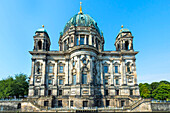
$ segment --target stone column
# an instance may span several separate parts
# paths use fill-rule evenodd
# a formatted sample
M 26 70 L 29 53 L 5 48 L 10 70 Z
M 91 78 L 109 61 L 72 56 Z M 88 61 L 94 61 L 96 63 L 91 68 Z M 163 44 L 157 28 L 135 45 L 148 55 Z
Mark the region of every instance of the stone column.
M 113 61 L 111 61 L 111 80 L 110 78 L 111 82 L 110 81 L 111 85 L 114 85 L 114 81 L 113 70 Z
M 79 40 L 78 45 L 80 45 L 80 35 L 78 35 Z
M 47 43 L 48 43 L 46 40 L 44 41 L 44 50 L 47 50 Z M 46 43 L 47 42 L 47 43 Z
M 76 81 L 79 85 L 81 83 L 81 79 L 80 68 L 80 56 L 77 56 L 77 72 Z
M 120 50 L 124 49 L 123 48 L 123 41 L 120 41 L 119 45 L 120 43 Z
M 46 83 L 45 79 L 46 77 L 46 60 L 43 60 L 42 72 L 41 85 L 45 85 Z
M 86 38 L 87 38 L 85 34 L 84 43 L 84 45 L 87 45 Z
M 52 95 L 58 96 L 57 95 L 57 87 L 58 73 L 58 69 L 57 64 L 58 66 L 58 61 L 55 61 L 54 69 L 54 73 L 53 86 Z
M 126 74 L 126 68 L 125 63 L 125 59 L 122 59 L 122 74 L 121 72 L 122 85 L 127 85 Z
M 100 81 L 103 86 L 103 64 L 101 59 L 100 61 L 100 71 L 101 77 L 101 81 Z
M 35 59 L 32 58 L 32 62 L 31 73 L 30 82 L 30 86 L 33 86 L 34 85 L 35 77 L 34 72 L 35 74 Z
M 46 81 L 47 83 L 46 78 L 46 61 L 47 60 L 43 59 L 43 64 L 42 73 L 41 84 L 41 88 L 40 92 L 41 90 L 40 94 L 41 96 L 45 96 L 45 91 Z
M 125 50 L 125 40 L 123 40 L 123 42 L 122 47 L 123 45 L 122 49 Z
M 89 45 L 92 45 L 92 34 L 90 34 L 89 37 Z
M 72 79 L 73 79 L 72 75 L 72 71 L 73 67 L 72 64 L 73 60 L 72 59 L 69 63 L 69 84 L 72 84 Z
M 68 78 L 69 74 L 68 76 L 69 72 L 68 74 L 69 64 L 69 59 L 66 59 L 65 64 L 65 69 L 64 67 L 65 71 L 64 69 L 65 75 L 65 85 L 69 85 L 68 84 L 69 79 Z
M 129 48 L 127 49 L 131 50 L 132 48 L 131 49 L 132 45 L 132 41 L 130 39 L 129 42 Z
M 93 62 L 93 58 L 94 57 L 90 56 L 90 69 L 89 80 L 86 82 L 91 83 L 92 83 L 93 79 L 93 67 L 94 69 Z
M 124 70 L 124 62 L 122 57 L 121 62 L 121 81 L 120 85 L 124 84 L 123 83 Z
M 96 47 L 96 35 L 94 38 L 94 47 Z
M 136 65 L 135 61 L 136 59 L 133 60 L 134 68 L 134 73 L 133 71 L 134 75 L 134 85 L 137 85 L 137 78 L 136 69 Z
M 53 83 L 55 83 L 52 85 L 56 86 L 57 84 L 57 78 L 58 74 L 57 76 L 58 70 L 58 66 L 57 68 L 58 62 L 59 61 L 55 61 L 54 70 L 54 79 Z

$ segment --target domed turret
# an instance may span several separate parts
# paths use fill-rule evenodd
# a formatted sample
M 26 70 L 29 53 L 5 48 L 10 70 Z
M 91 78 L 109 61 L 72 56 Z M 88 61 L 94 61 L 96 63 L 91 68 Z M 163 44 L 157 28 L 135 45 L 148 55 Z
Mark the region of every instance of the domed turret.
M 118 34 L 116 38 L 115 44 L 116 48 L 116 51 L 124 50 L 128 51 L 126 50 L 133 50 L 133 37 L 131 31 L 129 29 L 123 28 L 123 24 L 121 27 L 122 28 Z
M 104 39 L 103 35 L 100 30 L 97 24 L 98 23 L 94 21 L 94 19 L 87 14 L 83 14 L 81 6 L 81 2 L 80 4 L 80 11 L 79 13 L 74 15 L 66 24 L 64 28 L 63 32 L 60 33 L 60 37 L 59 41 L 60 51 L 65 51 L 70 49 L 74 47 L 74 46 L 78 46 L 85 45 L 89 47 L 95 47 L 97 50 L 102 51 L 103 49 L 104 43 Z
M 63 34 L 68 31 L 68 29 L 72 26 L 76 26 L 87 27 L 91 27 L 93 25 L 95 27 L 99 34 L 101 34 L 101 33 L 97 25 L 97 24 L 92 17 L 91 17 L 87 14 L 79 13 L 81 14 L 77 14 L 72 17 L 66 24 L 64 28 Z
M 51 45 L 49 36 L 45 28 L 44 29 L 44 25 L 42 25 L 42 28 L 37 29 L 35 33 L 34 40 L 34 51 L 49 51 L 50 49 L 50 45 Z

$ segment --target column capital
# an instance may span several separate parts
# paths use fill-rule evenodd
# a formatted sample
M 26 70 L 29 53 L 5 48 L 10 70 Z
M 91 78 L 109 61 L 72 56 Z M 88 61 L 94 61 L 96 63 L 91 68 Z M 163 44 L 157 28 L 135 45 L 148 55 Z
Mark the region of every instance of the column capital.
M 35 58 L 31 58 L 32 62 L 33 61 L 37 60 Z

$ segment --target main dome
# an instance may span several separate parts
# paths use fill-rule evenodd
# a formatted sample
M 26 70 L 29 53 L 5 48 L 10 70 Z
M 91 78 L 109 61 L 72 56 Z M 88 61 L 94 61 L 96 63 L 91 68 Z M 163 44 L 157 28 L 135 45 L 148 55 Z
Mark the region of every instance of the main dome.
M 68 32 L 68 30 L 72 25 L 76 26 L 89 27 L 92 25 L 95 27 L 99 34 L 101 34 L 101 33 L 98 26 L 97 25 L 97 24 L 92 17 L 91 17 L 87 14 L 80 13 L 75 15 L 66 23 L 66 24 L 64 28 L 63 35 L 67 30 Z

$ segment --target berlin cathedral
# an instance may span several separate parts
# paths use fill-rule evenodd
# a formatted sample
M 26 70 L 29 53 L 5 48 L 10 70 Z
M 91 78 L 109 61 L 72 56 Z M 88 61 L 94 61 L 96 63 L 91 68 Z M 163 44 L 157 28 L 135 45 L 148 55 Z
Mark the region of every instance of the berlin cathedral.
M 50 51 L 50 44 L 51 46 L 50 38 L 46 30 L 43 26 L 36 31 L 33 37 L 34 41 L 34 45 L 33 50 L 28 52 L 32 55 L 32 64 L 31 75 L 29 81 L 29 91 L 28 98 L 32 99 L 38 105 L 43 107 L 46 106 L 52 108 L 68 108 L 105 107 L 113 107 L 120 108 L 126 106 L 128 106 L 136 101 L 140 98 L 139 87 L 137 83 L 136 64 L 136 60 L 135 55 L 139 53 L 133 49 L 133 36 L 130 30 L 122 27 L 120 31 L 115 39 L 115 51 L 105 51 L 104 46 L 105 40 L 103 34 L 94 19 L 87 14 L 83 14 L 81 4 L 79 13 L 74 15 L 66 24 L 62 32 L 60 32 L 60 36 L 58 42 L 59 46 L 59 50 Z

